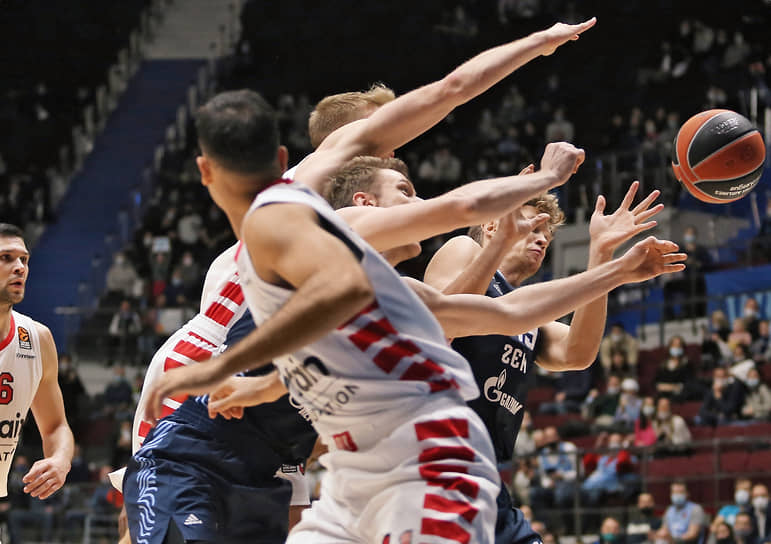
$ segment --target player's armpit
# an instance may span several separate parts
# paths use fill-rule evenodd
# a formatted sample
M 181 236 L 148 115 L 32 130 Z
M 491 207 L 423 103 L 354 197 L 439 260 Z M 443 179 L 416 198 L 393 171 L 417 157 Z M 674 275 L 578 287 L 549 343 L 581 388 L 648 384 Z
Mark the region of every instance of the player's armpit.
M 433 287 L 443 291 L 455 281 L 474 260 L 482 250 L 481 246 L 469 236 L 456 236 L 444 244 L 433 256 L 426 269 L 424 276 L 424 281 Z M 493 274 L 487 276 L 484 284 L 486 289 Z

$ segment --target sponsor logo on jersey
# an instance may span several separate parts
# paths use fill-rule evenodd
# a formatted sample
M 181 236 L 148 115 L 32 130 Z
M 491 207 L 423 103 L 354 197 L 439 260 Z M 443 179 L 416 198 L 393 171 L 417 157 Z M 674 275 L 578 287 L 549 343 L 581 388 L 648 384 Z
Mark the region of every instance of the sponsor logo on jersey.
M 292 474 L 298 472 L 298 467 L 299 466 L 295 465 L 282 464 L 280 471 L 286 474 Z
M 188 526 L 195 525 L 202 525 L 203 523 L 196 515 L 192 513 L 188 515 L 184 522 L 184 525 Z
M 10 438 L 17 439 L 25 421 L 17 411 L 15 419 L 0 420 L 0 438 Z
M 32 348 L 31 340 L 29 332 L 27 329 L 21 326 L 18 326 L 17 329 L 19 345 L 21 349 L 26 349 L 31 350 Z
M 36 356 L 28 354 L 20 353 L 16 353 L 16 358 L 30 359 L 34 359 L 35 357 Z
M 289 399 L 291 404 L 299 410 L 301 416 L 309 422 L 313 422 L 325 415 L 334 415 L 340 408 L 349 403 L 359 390 L 359 386 L 351 384 L 343 384 L 339 385 L 335 382 L 331 384 L 327 378 L 329 373 L 325 365 L 316 357 L 311 356 L 300 362 L 290 355 L 287 359 L 290 364 L 288 368 L 282 365 L 280 369 L 282 381 L 291 392 Z
M 484 385 L 484 394 L 486 399 L 505 408 L 515 416 L 522 408 L 522 404 L 511 395 L 500 390 L 505 385 L 507 377 L 506 374 L 506 368 L 496 377 L 494 376 L 487 379 Z

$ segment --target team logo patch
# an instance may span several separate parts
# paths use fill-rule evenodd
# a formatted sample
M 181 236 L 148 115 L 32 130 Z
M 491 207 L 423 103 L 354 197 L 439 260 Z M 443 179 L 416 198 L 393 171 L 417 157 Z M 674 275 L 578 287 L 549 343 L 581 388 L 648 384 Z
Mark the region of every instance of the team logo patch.
M 31 350 L 32 348 L 31 340 L 29 332 L 26 328 L 19 326 L 18 325 L 17 329 L 19 344 L 20 348 L 27 349 Z
M 198 517 L 191 513 L 187 517 L 184 522 L 184 525 L 188 526 L 195 525 L 200 525 L 204 523 L 198 518 Z
M 281 468 L 281 472 L 285 473 L 286 474 L 290 474 L 298 472 L 298 466 L 296 465 L 292 465 L 282 464 Z

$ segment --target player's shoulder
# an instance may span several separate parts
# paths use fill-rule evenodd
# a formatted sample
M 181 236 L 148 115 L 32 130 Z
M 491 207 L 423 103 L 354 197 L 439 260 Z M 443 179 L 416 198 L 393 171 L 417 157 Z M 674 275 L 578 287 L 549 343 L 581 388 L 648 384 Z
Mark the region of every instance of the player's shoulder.
M 41 338 L 52 338 L 52 334 L 49 328 L 44 324 L 36 320 L 25 314 L 23 314 L 13 309 L 13 312 L 16 326 L 20 328 L 25 328 L 28 326 L 36 331 Z

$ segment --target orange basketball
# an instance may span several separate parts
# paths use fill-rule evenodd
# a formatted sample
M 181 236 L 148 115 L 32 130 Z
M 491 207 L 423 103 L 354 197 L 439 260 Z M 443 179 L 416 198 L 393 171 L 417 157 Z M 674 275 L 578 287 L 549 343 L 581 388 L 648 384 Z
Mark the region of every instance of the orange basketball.
M 722 109 L 713 109 L 696 114 L 683 124 L 674 141 L 672 166 L 676 177 L 695 198 L 710 203 L 728 203 L 742 198 L 754 188 L 761 177 L 765 158 L 765 145 L 760 133 L 747 118 L 733 111 Z

